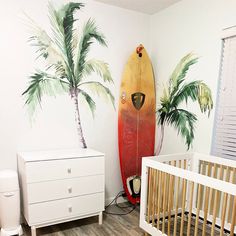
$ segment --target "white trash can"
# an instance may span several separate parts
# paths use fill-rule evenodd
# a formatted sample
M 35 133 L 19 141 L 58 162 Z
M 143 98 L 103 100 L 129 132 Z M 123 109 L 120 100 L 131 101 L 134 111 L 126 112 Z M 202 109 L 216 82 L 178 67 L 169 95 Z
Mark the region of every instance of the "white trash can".
M 1 228 L 0 235 L 3 236 L 18 235 L 22 235 L 22 229 L 20 223 L 20 198 L 19 189 L 18 176 L 16 171 L 12 170 L 3 170 L 1 171 L 0 172 L 0 222 Z

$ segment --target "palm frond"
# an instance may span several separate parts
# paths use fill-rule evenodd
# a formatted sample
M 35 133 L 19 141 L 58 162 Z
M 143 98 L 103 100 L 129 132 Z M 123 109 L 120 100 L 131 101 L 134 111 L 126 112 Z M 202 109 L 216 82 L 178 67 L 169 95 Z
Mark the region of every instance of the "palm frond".
M 78 87 L 79 89 L 84 91 L 86 88 L 95 93 L 99 96 L 103 96 L 105 98 L 110 100 L 111 101 L 114 108 L 115 110 L 115 103 L 114 105 L 115 99 L 109 88 L 108 88 L 101 83 L 100 82 L 92 81 L 86 81 L 88 82 L 83 82 L 78 85 Z
M 32 33 L 32 36 L 30 37 L 29 38 L 30 45 L 36 47 L 37 58 L 43 57 L 43 58 L 47 60 L 48 64 L 54 64 L 60 61 L 60 62 L 64 60 L 58 51 L 54 42 L 47 32 L 37 25 L 30 17 L 26 15 L 28 24 Z
M 53 4 L 49 4 L 49 11 L 50 15 L 49 16 L 52 26 L 52 30 L 54 34 L 54 40 L 56 44 L 60 50 L 64 58 L 64 61 L 67 67 L 67 75 L 69 82 L 73 83 L 74 77 L 74 63 L 73 59 L 74 49 L 75 48 L 73 44 L 73 25 L 75 20 L 74 19 L 73 15 L 75 11 L 81 8 L 85 4 L 71 2 L 66 4 L 61 8 L 57 12 L 52 5 Z
M 200 83 L 198 87 L 198 102 L 202 113 L 204 113 L 208 111 L 208 117 L 210 114 L 211 109 L 212 111 L 213 106 L 213 102 L 210 88 L 204 83 Z
M 42 57 L 46 59 L 47 59 L 49 55 L 48 50 L 51 45 L 51 39 L 47 33 L 43 30 L 41 28 L 37 27 L 35 30 L 34 35 L 32 35 L 29 39 L 30 45 L 35 47 L 37 48 L 36 52 L 38 55 L 38 57 L 36 58 Z
M 65 64 L 62 56 L 55 46 L 54 42 L 53 41 L 44 30 L 43 30 L 38 27 L 36 32 L 35 30 L 35 34 L 29 38 L 29 42 L 31 43 L 31 47 L 32 46 L 38 47 L 37 48 L 36 54 L 37 52 L 38 54 L 37 58 L 43 57 L 45 59 L 46 63 L 46 68 L 47 70 L 51 68 L 55 70 L 56 75 L 60 77 L 61 78 L 65 78 L 67 77 Z
M 28 88 L 24 91 L 22 95 L 25 96 L 25 104 L 27 104 L 29 108 L 29 111 L 32 116 L 35 111 L 36 107 L 36 106 L 41 104 L 41 100 L 43 95 L 55 96 L 55 95 L 59 93 L 68 92 L 69 88 L 69 87 L 68 83 L 62 80 L 56 78 L 46 73 L 41 71 L 38 71 L 31 76 L 30 75 L 30 80 Z
M 63 56 L 57 46 L 47 32 L 37 25 L 30 17 L 26 15 L 27 19 L 27 23 L 29 26 L 32 33 L 32 35 L 29 39 L 30 45 L 36 47 L 37 59 L 43 57 L 45 60 L 45 66 L 46 70 L 53 69 L 55 73 L 58 78 L 66 78 L 67 76 L 66 71 L 66 67 L 65 65 Z
M 194 81 L 184 85 L 183 87 L 179 89 L 175 96 L 174 95 L 171 104 L 174 108 L 175 107 L 179 106 L 181 102 L 185 101 L 187 103 L 189 98 L 193 101 L 198 101 L 201 111 L 201 112 L 205 113 L 208 109 L 208 113 L 209 115 L 213 107 L 213 103 L 211 93 L 211 91 L 207 85 L 201 81 Z
M 168 113 L 167 109 L 165 108 L 167 107 L 162 106 L 161 108 L 157 110 L 157 121 L 158 125 L 164 125 L 166 118 L 166 117 Z
M 84 68 L 84 63 L 85 65 L 87 55 L 89 51 L 89 49 L 91 45 L 94 41 L 92 40 L 95 40 L 100 44 L 103 46 L 107 46 L 105 39 L 105 37 L 98 29 L 96 25 L 94 20 L 90 19 L 86 22 L 86 23 L 83 29 L 83 31 L 79 45 L 78 51 L 77 54 L 77 59 L 75 71 L 75 74 L 77 82 L 79 83 L 82 76 L 82 72 Z
M 168 125 L 173 125 L 175 129 L 179 130 L 178 131 L 178 135 L 180 132 L 181 136 L 185 139 L 185 144 L 187 145 L 187 149 L 189 149 L 193 141 L 194 137 L 194 125 L 197 120 L 196 115 L 185 110 L 181 109 L 175 109 L 169 113 L 167 118 L 166 120 Z
M 199 81 L 194 81 L 189 83 L 188 83 L 182 86 L 174 96 L 173 95 L 172 101 L 172 105 L 175 107 L 177 107 L 181 102 L 185 101 L 187 104 L 189 97 L 192 101 L 196 101 L 198 98 L 199 85 L 203 82 Z
M 197 62 L 198 58 L 191 53 L 190 53 L 181 59 L 181 60 L 177 65 L 171 76 L 169 81 L 170 81 L 169 87 L 171 96 L 175 95 L 175 94 L 178 90 L 180 85 L 181 85 L 184 80 L 187 73 L 189 69 L 189 67 Z
M 169 91 L 168 89 L 164 87 L 162 96 L 160 98 L 160 103 L 161 107 L 157 110 L 157 120 L 159 125 L 164 125 L 166 117 L 166 116 L 170 111 L 171 107 L 170 100 L 170 96 Z
M 65 65 L 64 66 L 63 62 L 59 62 L 56 64 L 52 64 L 54 65 L 50 66 L 54 68 L 56 77 L 57 77 L 61 79 L 67 79 L 67 75 Z
M 104 82 L 113 82 L 113 80 L 109 69 L 108 64 L 100 60 L 92 59 L 89 60 L 84 63 L 83 76 L 89 75 L 94 72 L 95 72 L 102 78 Z
M 161 97 L 160 98 L 161 104 L 166 104 L 166 103 L 170 102 L 170 96 L 169 92 L 165 87 L 163 90 L 163 93 Z
M 68 66 L 66 50 L 65 46 L 64 37 L 64 31 L 63 27 L 62 18 L 59 13 L 61 11 L 56 11 L 54 7 L 50 1 L 48 6 L 49 10 L 49 18 L 51 23 L 53 35 L 54 36 L 53 39 L 55 43 L 60 51 L 64 59 Z
M 72 40 L 73 38 L 73 25 L 75 21 L 73 16 L 74 12 L 84 6 L 84 4 L 80 3 L 70 2 L 64 6 L 59 10 L 58 14 L 61 18 L 61 22 L 64 33 L 64 42 L 67 56 L 69 65 L 70 65 L 72 70 L 74 70 L 73 53 L 74 49 Z
M 96 108 L 96 104 L 89 94 L 86 92 L 82 90 L 79 90 L 79 95 L 81 95 L 86 101 L 92 113 L 92 114 L 94 118 L 94 112 Z

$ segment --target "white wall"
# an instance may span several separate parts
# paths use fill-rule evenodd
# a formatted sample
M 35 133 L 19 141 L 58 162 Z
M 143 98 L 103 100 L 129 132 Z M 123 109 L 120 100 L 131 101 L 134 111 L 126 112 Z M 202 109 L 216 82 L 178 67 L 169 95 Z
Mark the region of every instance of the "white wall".
M 192 67 L 188 74 L 188 80 L 202 80 L 210 86 L 212 93 L 215 106 L 216 100 L 216 95 L 221 52 L 221 33 L 222 29 L 236 24 L 236 13 L 235 15 L 236 4 L 235 0 L 183 0 L 156 14 L 151 17 L 151 56 L 155 71 L 157 82 L 157 95 L 162 91 L 161 86 L 169 77 L 174 68 L 181 58 L 189 52 L 193 52 L 200 57 L 199 62 Z M 211 141 L 215 110 L 212 111 L 209 119 L 199 111 L 198 103 L 194 104 L 189 103 L 188 109 L 198 115 L 198 121 L 196 126 L 195 139 L 192 150 L 200 152 L 209 153 L 211 146 Z M 182 152 L 186 150 L 183 140 L 177 136 L 177 132 L 171 128 L 167 128 L 165 132 L 165 138 L 162 153 L 167 153 Z
M 94 47 L 91 56 L 95 56 L 108 62 L 115 82 L 111 88 L 116 98 L 116 106 L 118 102 L 118 98 L 120 82 L 124 65 L 129 55 L 139 43 L 143 43 L 150 52 L 157 80 L 157 95 L 161 95 L 159 85 L 168 78 L 179 59 L 187 53 L 192 51 L 200 56 L 200 60 L 191 70 L 189 74 L 189 80 L 197 79 L 204 80 L 212 89 L 214 101 L 216 96 L 221 49 L 220 33 L 222 29 L 235 24 L 236 20 L 236 0 L 184 0 L 156 14 L 151 16 L 106 5 L 88 0 L 84 9 L 79 14 L 82 23 L 89 17 L 93 17 L 107 38 L 109 48 Z M 50 28 L 47 16 L 47 0 L 38 1 L 18 0 L 8 0 L 0 7 L 0 27 L 1 31 L 0 42 L 1 61 L 0 107 L 0 169 L 9 168 L 16 169 L 16 151 L 21 150 L 37 150 L 42 149 L 78 147 L 78 140 L 74 120 L 74 111 L 73 104 L 68 96 L 59 96 L 55 98 L 44 98 L 42 106 L 42 110 L 38 110 L 35 122 L 31 126 L 30 124 L 21 94 L 27 86 L 28 78 L 36 66 L 34 49 L 26 42 L 30 34 L 25 22 L 24 12 L 46 29 Z M 117 134 L 117 111 L 113 110 L 111 105 L 105 103 L 101 100 L 97 100 L 97 110 L 94 121 L 86 106 L 82 106 L 82 121 L 88 146 L 106 153 L 106 198 L 112 198 L 122 188 L 118 155 Z M 201 114 L 196 104 L 190 104 L 189 109 L 197 114 L 199 119 L 196 129 L 196 138 L 194 142 L 194 150 L 201 152 L 210 153 L 211 139 L 213 124 L 214 110 L 208 120 L 206 115 Z M 185 147 L 182 140 L 178 137 L 173 129 L 167 129 L 162 153 L 169 153 L 185 151 Z M 55 1 L 59 5 L 63 0 Z
M 0 13 L 0 27 L 1 31 L 0 42 L 1 61 L 0 110 L 0 169 L 11 168 L 16 169 L 16 152 L 20 150 L 35 150 L 59 148 L 71 148 L 79 146 L 74 119 L 74 109 L 73 104 L 69 96 L 45 97 L 42 104 L 42 109 L 37 112 L 35 122 L 31 125 L 27 114 L 27 110 L 21 95 L 26 88 L 29 76 L 37 66 L 38 62 L 35 62 L 35 49 L 30 46 L 27 42 L 30 33 L 25 20 L 24 12 L 37 22 L 42 27 L 47 29 L 51 28 L 47 16 L 47 0 L 42 1 L 34 0 L 30 1 L 26 0 L 9 0 L 1 4 Z M 139 13 L 122 9 L 91 1 L 85 1 L 86 5 L 84 9 L 79 13 L 80 21 L 83 26 L 83 22 L 90 17 L 95 18 L 96 22 L 100 29 L 106 36 L 109 48 L 102 48 L 98 46 L 93 47 L 91 57 L 97 57 L 106 61 L 110 64 L 111 71 L 115 84 L 111 88 L 116 99 L 116 106 L 117 108 L 120 82 L 124 65 L 128 57 L 139 43 L 143 43 L 149 51 L 149 16 Z M 117 110 L 113 109 L 111 104 L 98 99 L 96 115 L 94 121 L 88 108 L 82 105 L 81 111 L 83 127 L 88 146 L 103 152 L 106 154 L 106 199 L 111 198 L 117 194 L 122 188 L 118 155 L 117 134 Z M 57 0 L 56 3 L 62 2 Z

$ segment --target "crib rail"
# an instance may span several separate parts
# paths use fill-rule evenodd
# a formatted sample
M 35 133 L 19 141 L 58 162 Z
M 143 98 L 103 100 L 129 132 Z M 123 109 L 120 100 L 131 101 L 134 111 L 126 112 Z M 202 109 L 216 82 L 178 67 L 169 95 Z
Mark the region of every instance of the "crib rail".
M 204 236 L 209 235 L 213 236 L 218 235 L 223 236 L 226 232 L 232 236 L 236 233 L 235 220 L 236 222 L 236 197 L 235 174 L 235 170 L 234 166 L 226 166 L 218 160 L 221 164 L 214 163 L 210 160 L 205 158 L 199 158 L 199 155 L 195 160 L 193 154 L 181 155 L 162 158 L 147 158 L 143 158 L 142 175 L 142 182 L 140 222 L 140 226 L 149 233 L 153 235 L 192 235 L 196 236 L 200 235 Z M 212 226 L 207 227 L 208 223 Z

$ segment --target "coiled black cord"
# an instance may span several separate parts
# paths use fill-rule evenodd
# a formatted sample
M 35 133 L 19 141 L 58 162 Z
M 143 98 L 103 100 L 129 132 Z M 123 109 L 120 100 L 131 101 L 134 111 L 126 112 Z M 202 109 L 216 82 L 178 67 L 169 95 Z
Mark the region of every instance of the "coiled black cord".
M 127 215 L 134 211 L 135 210 L 137 205 L 133 205 L 129 203 L 129 206 L 120 206 L 117 202 L 118 198 L 122 196 L 123 196 L 124 192 L 125 193 L 124 191 L 120 191 L 112 201 L 106 206 L 105 205 L 105 209 L 104 213 L 106 214 L 117 215 Z M 130 208 L 132 209 L 127 212 L 118 213 L 107 211 L 107 210 L 115 201 L 115 204 L 118 208 L 123 210 L 124 212 L 124 209 Z

